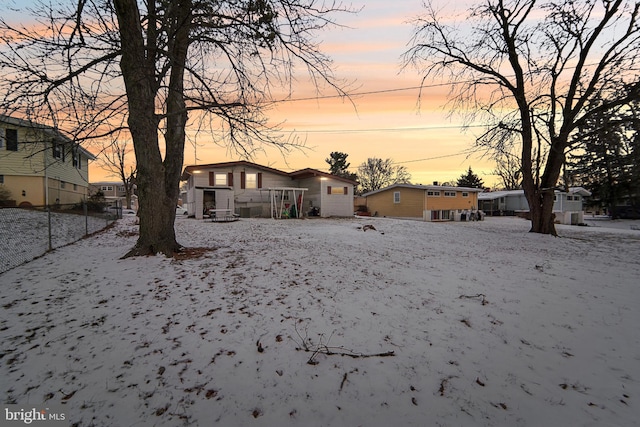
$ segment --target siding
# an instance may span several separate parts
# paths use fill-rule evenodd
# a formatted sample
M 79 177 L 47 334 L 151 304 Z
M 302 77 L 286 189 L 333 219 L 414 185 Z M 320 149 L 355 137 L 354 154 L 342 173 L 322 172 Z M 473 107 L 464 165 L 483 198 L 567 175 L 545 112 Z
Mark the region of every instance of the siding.
M 44 176 L 44 166 L 42 152 L 44 145 L 27 141 L 33 140 L 32 132 L 28 132 L 24 129 L 10 126 L 0 125 L 0 137 L 2 137 L 3 143 L 0 149 L 0 173 L 5 175 L 28 176 Z M 6 141 L 4 134 L 4 129 L 17 129 L 18 137 L 18 151 L 11 151 L 6 149 Z
M 49 190 L 49 202 L 54 203 L 57 199 L 61 203 L 77 203 L 88 195 L 88 159 L 81 154 L 81 168 L 77 169 L 73 164 L 73 156 L 67 151 L 64 162 L 60 159 L 54 159 L 51 145 L 42 141 L 51 139 L 40 132 L 3 123 L 0 127 L 0 137 L 2 141 L 0 149 L 0 174 L 4 174 L 7 185 L 18 204 L 22 202 L 28 202 L 34 205 L 44 205 L 46 198 L 44 192 L 45 163 Z M 14 152 L 6 149 L 5 129 L 16 129 L 18 137 L 18 150 Z M 26 196 L 21 196 L 24 189 Z
M 478 205 L 477 192 L 468 192 L 468 197 L 462 197 L 462 191 L 455 191 L 456 195 L 455 197 L 448 197 L 444 195 L 445 191 L 450 192 L 453 190 L 429 190 L 432 191 L 440 191 L 440 196 L 426 196 L 426 210 L 465 210 L 477 209 Z
M 414 189 L 410 188 L 396 187 L 367 197 L 367 206 L 372 215 L 377 213 L 378 216 L 413 217 L 423 217 L 425 191 L 421 189 Z M 394 192 L 400 192 L 400 203 L 394 203 Z
M 320 191 L 321 197 L 320 216 L 325 217 L 335 216 L 340 217 L 344 217 L 353 216 L 353 186 L 342 181 L 329 178 L 320 178 Z M 340 189 L 347 188 L 347 194 L 342 193 L 338 194 L 328 194 L 328 187 L 336 188 Z

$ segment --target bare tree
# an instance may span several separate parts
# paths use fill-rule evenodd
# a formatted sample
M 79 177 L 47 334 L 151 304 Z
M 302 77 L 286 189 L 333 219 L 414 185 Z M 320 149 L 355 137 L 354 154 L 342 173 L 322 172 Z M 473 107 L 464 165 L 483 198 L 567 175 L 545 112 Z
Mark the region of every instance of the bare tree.
M 119 178 L 124 185 L 126 206 L 130 210 L 132 206 L 132 197 L 134 194 L 136 179 L 136 169 L 135 164 L 131 164 L 131 155 L 133 149 L 129 140 L 114 140 L 109 143 L 102 149 L 100 155 L 96 158 L 102 169 Z
M 208 0 L 78 0 L 74 2 L 40 2 L 29 11 L 40 23 L 32 26 L 14 25 L 0 18 L 0 110 L 28 118 L 47 119 L 55 128 L 64 130 L 77 141 L 99 140 L 103 138 L 132 139 L 136 156 L 140 222 L 140 234 L 136 245 L 127 255 L 163 253 L 169 256 L 180 249 L 175 236 L 174 225 L 187 128 L 196 124 L 201 128 L 225 133 L 225 143 L 242 155 L 249 156 L 259 144 L 271 144 L 285 150 L 292 141 L 283 138 L 277 126 L 270 125 L 265 114 L 275 99 L 275 88 L 284 88 L 291 93 L 298 66 L 302 65 L 318 90 L 328 87 L 345 96 L 344 85 L 334 77 L 331 62 L 314 41 L 317 32 L 334 25 L 333 15 L 346 10 L 341 4 L 316 0 L 246 0 L 230 1 Z
M 361 193 L 365 193 L 383 188 L 394 184 L 410 182 L 411 176 L 405 167 L 395 165 L 391 159 L 369 158 L 357 168 L 357 179 L 359 183 Z
M 492 156 L 496 164 L 496 167 L 492 173 L 500 178 L 501 189 L 506 190 L 512 190 L 521 189 L 522 175 L 522 168 L 520 158 L 518 155 L 508 152 L 496 151 Z
M 622 0 L 557 1 L 544 3 L 534 0 L 484 0 L 481 5 L 473 7 L 466 16 L 464 30 L 442 20 L 431 3 L 426 3 L 426 14 L 417 20 L 412 46 L 405 54 L 405 65 L 415 65 L 423 76 L 423 82 L 434 76 L 444 77 L 452 83 L 451 110 L 465 109 L 469 122 L 484 120 L 488 131 L 477 140 L 477 144 L 489 150 L 509 151 L 514 145 L 519 148 L 522 171 L 522 185 L 530 208 L 532 232 L 556 235 L 552 212 L 554 193 L 568 151 L 582 143 L 576 136 L 577 129 L 596 114 L 623 108 L 640 94 L 638 52 L 640 48 L 638 18 L 640 3 Z

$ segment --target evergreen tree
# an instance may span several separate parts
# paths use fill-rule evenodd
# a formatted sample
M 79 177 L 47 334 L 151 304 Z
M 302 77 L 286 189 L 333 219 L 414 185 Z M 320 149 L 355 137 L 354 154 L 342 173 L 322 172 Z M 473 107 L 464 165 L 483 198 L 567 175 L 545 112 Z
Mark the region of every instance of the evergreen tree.
M 608 208 L 613 218 L 617 218 L 618 213 L 615 207 L 623 204 L 623 198 L 632 199 L 638 189 L 638 134 L 634 127 L 633 120 L 625 119 L 624 115 L 600 114 L 588 121 L 579 131 L 578 136 L 584 145 L 584 151 L 579 154 L 571 155 L 568 160 L 570 173 L 575 177 L 578 183 L 592 192 L 592 200 L 599 201 Z
M 331 152 L 330 157 L 324 160 L 330 165 L 329 173 L 338 176 L 356 181 L 358 176 L 355 173 L 347 172 L 350 165 L 347 161 L 348 154 L 340 152 Z
M 483 180 L 474 173 L 473 172 L 471 167 L 469 167 L 467 172 L 463 174 L 458 178 L 457 183 L 457 187 L 480 188 L 484 188 Z

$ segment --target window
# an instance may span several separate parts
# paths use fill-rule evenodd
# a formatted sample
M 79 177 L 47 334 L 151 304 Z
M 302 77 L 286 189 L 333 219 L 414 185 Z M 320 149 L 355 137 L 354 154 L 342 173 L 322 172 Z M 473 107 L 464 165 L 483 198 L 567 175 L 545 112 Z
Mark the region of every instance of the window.
M 452 213 L 448 210 L 445 210 L 441 211 L 441 219 L 444 220 L 450 220 L 450 213 Z
M 245 176 L 245 188 L 250 189 L 256 189 L 257 187 L 257 173 L 246 173 Z
M 81 155 L 78 149 L 74 147 L 72 154 L 72 160 L 73 166 L 77 169 L 82 169 Z
M 581 196 L 575 195 L 574 197 L 574 201 L 579 201 L 581 200 L 580 197 Z
M 225 173 L 215 173 L 214 185 L 217 186 L 226 186 L 228 185 L 227 180 L 227 174 Z
M 445 191 L 444 194 L 445 197 L 456 197 L 456 192 L 454 191 Z
M 113 191 L 113 186 L 101 186 L 101 191 Z
M 60 145 L 54 142 L 52 148 L 53 157 L 58 159 L 62 157 L 62 150 Z
M 77 184 L 73 184 L 73 190 L 76 191 L 78 190 Z
M 65 181 L 61 181 L 60 183 L 60 187 L 61 189 L 65 189 L 66 187 L 66 183 Z
M 0 175 L 0 184 L 4 184 L 4 175 Z
M 569 201 L 573 201 L 573 196 L 569 195 L 567 195 L 566 200 Z
M 118 189 L 118 191 L 124 193 L 125 191 L 125 187 L 123 186 L 119 186 Z
M 467 192 L 462 192 L 462 197 L 469 197 L 469 193 Z
M 327 186 L 327 194 L 330 195 L 348 195 L 348 187 L 337 187 Z
M 395 204 L 400 203 L 400 192 L 394 192 L 393 195 L 393 200 Z
M 440 197 L 440 191 L 427 191 L 427 196 L 430 197 Z
M 262 173 L 254 173 L 256 172 L 248 173 L 242 172 L 240 177 L 241 181 L 241 189 L 257 189 L 262 188 Z
M 6 150 L 11 151 L 17 151 L 18 149 L 18 134 L 16 129 L 6 129 L 5 133 L 6 141 Z

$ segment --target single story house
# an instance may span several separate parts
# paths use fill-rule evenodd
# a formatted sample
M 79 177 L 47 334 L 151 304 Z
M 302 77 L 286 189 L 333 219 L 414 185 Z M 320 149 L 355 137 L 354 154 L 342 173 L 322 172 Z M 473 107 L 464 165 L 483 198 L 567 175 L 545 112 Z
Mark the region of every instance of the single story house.
M 529 211 L 529 206 L 523 190 L 511 190 L 509 191 L 504 191 L 484 192 L 479 194 L 479 207 L 488 215 L 518 215 L 525 216 Z M 556 223 L 574 225 L 584 222 L 584 216 L 583 205 L 584 197 L 589 197 L 592 193 L 582 187 L 572 187 L 565 191 L 555 190 L 553 212 L 556 215 Z
M 395 184 L 388 187 L 370 192 L 362 195 L 366 200 L 366 205 L 370 213 L 375 216 L 404 217 L 421 218 L 426 221 L 442 221 L 459 220 L 478 209 L 478 195 L 483 189 L 462 187 L 430 185 Z
M 52 127 L 13 117 L 0 115 L 0 184 L 10 192 L 12 202 L 19 206 L 36 206 L 68 204 L 76 204 L 88 198 L 88 163 L 96 157 L 73 140 Z
M 209 209 L 223 209 L 228 210 L 242 217 L 267 217 L 280 218 L 284 216 L 297 217 L 314 214 L 324 217 L 336 216 L 345 217 L 353 215 L 353 205 L 354 187 L 357 183 L 351 180 L 313 169 L 308 168 L 292 172 L 287 172 L 246 161 L 234 161 L 219 163 L 187 166 L 183 171 L 182 180 L 187 182 L 186 189 L 186 199 L 182 205 L 187 208 L 189 215 L 201 220 Z

